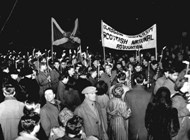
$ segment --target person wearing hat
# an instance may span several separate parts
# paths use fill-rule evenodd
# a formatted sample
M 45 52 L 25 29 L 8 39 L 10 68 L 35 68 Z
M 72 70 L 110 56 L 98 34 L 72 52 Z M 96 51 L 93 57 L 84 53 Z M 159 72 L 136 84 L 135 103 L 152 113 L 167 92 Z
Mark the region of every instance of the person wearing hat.
M 21 102 L 16 99 L 15 96 L 17 94 L 14 86 L 10 83 L 4 83 L 2 87 L 3 95 L 5 96 L 5 100 L 1 103 L 0 104 L 0 123 L 3 131 L 4 139 L 7 140 L 12 140 L 18 136 L 18 126 L 21 116 L 22 118 L 23 113 L 24 103 Z
M 39 88 L 40 88 L 38 83 L 37 82 L 35 78 L 33 80 L 33 69 L 30 67 L 26 67 L 22 69 L 21 70 L 21 74 L 23 77 L 19 82 L 20 86 L 21 85 L 25 91 L 26 97 L 26 99 L 30 99 L 30 98 L 36 101 L 37 102 L 39 102 Z
M 11 67 L 10 70 L 10 77 L 11 77 L 8 81 L 12 84 L 14 85 L 16 93 L 17 93 L 15 96 L 16 99 L 22 102 L 24 102 L 26 99 L 24 87 L 21 86 L 19 82 L 20 81 L 20 77 L 19 77 L 21 73 L 14 67 Z
M 103 119 L 103 115 L 102 114 L 100 105 L 96 102 L 96 94 L 97 92 L 96 87 L 92 86 L 87 86 L 82 90 L 82 94 L 86 95 L 85 96 L 85 98 L 81 105 L 76 108 L 74 112 L 74 114 L 75 114 L 83 118 L 84 124 L 84 131 L 87 137 L 90 136 L 95 136 L 99 138 L 100 139 L 104 139 L 104 140 L 108 139 L 108 137 L 105 128 L 105 123 Z

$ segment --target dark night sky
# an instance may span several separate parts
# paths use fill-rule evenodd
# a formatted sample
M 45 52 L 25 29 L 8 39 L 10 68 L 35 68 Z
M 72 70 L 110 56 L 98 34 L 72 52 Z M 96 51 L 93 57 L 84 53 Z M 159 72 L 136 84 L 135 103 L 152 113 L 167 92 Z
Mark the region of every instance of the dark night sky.
M 182 0 L 178 3 L 171 0 L 147 0 L 119 1 L 89 2 L 79 2 L 69 1 L 65 2 L 62 0 L 52 0 L 47 2 L 47 0 L 18 0 L 12 14 L 0 35 L 0 43 L 2 47 L 17 48 L 25 48 L 27 49 L 32 47 L 45 48 L 50 48 L 51 44 L 51 17 L 54 17 L 63 30 L 67 31 L 71 31 L 74 25 L 74 21 L 78 16 L 79 20 L 79 30 L 81 34 L 83 48 L 88 45 L 91 48 L 97 48 L 101 47 L 100 38 L 101 20 L 102 20 L 109 25 L 118 31 L 125 34 L 130 35 L 138 34 L 151 26 L 155 23 L 157 24 L 157 31 L 158 47 L 161 47 L 179 39 L 182 31 L 188 31 L 189 27 L 188 16 L 189 10 L 188 4 Z M 14 4 L 15 0 L 2 0 L 0 3 L 0 29 L 1 29 Z

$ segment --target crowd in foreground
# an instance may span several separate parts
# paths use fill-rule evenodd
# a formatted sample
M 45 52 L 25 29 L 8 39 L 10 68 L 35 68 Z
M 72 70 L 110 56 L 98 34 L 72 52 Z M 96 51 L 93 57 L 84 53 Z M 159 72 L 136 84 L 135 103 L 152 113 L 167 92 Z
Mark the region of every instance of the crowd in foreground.
M 189 118 L 190 112 L 189 95 L 190 91 L 189 60 L 190 54 L 187 46 L 183 52 L 177 46 L 172 49 L 167 49 L 157 61 L 154 56 L 147 54 L 141 55 L 107 55 L 104 62 L 101 55 L 85 54 L 85 55 L 70 53 L 68 55 L 63 52 L 60 58 L 55 55 L 53 59 L 46 55 L 46 52 L 42 53 L 37 49 L 32 56 L 9 51 L 6 55 L 1 55 L 1 71 L 0 78 L 1 82 L 0 105 L 0 121 L 1 129 L 0 134 L 1 140 L 98 140 L 189 140 L 190 121 Z

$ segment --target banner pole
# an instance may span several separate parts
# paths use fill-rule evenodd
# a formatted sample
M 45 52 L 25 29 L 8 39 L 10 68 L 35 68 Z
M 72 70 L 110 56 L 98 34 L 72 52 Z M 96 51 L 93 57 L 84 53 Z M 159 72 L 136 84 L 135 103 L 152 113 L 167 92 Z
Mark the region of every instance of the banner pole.
M 53 21 L 51 17 L 51 55 L 52 59 L 51 57 L 53 63 L 54 56 L 53 49 L 53 42 L 54 38 L 53 33 Z
M 155 31 L 156 29 L 156 42 L 155 53 L 155 57 L 156 61 L 158 60 L 157 56 L 158 58 L 157 53 L 157 25 L 154 26 L 156 26 Z
M 105 53 L 105 49 L 103 39 L 103 20 L 101 20 L 101 39 L 103 50 L 104 64 L 106 63 Z

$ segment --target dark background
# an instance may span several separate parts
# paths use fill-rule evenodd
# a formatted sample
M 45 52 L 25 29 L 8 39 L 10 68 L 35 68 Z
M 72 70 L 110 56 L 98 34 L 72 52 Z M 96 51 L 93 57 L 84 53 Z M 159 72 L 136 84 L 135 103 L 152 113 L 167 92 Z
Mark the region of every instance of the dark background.
M 1 30 L 15 2 L 17 3 L 11 15 L 4 28 L 0 33 L 0 41 L 1 51 L 8 49 L 30 50 L 36 48 L 50 49 L 51 45 L 51 17 L 54 17 L 63 30 L 68 31 L 72 31 L 74 26 L 74 22 L 77 17 L 79 18 L 79 30 L 82 41 L 82 47 L 83 51 L 88 45 L 91 50 L 97 51 L 101 50 L 100 34 L 101 24 L 101 20 L 102 20 L 119 32 L 129 35 L 134 35 L 140 33 L 156 23 L 157 25 L 157 39 L 158 49 L 159 49 L 166 45 L 171 47 L 173 43 L 180 42 L 181 38 L 181 33 L 185 31 L 189 32 L 189 18 L 190 8 L 186 1 L 180 0 L 179 2 L 170 0 L 152 0 L 112 1 L 75 1 L 53 0 L 49 1 L 45 0 L 1 0 L 0 5 L 0 28 Z

